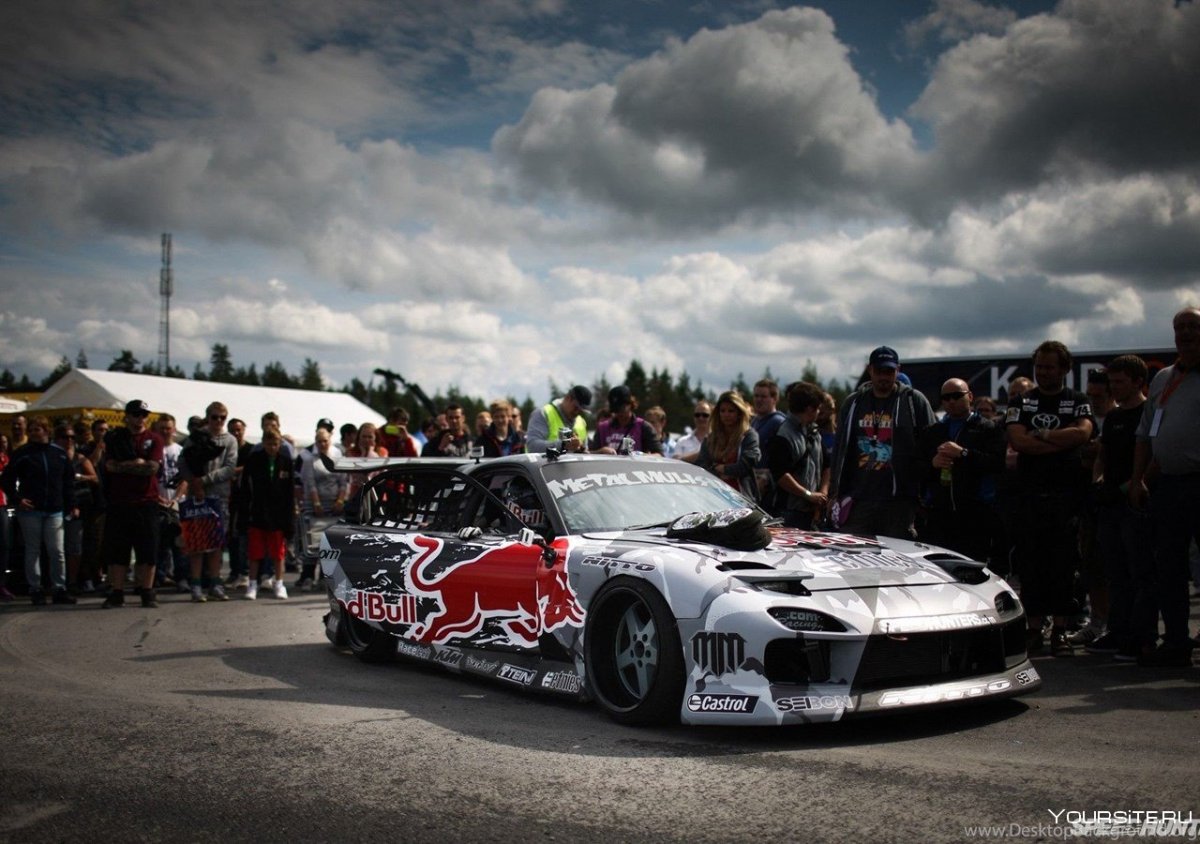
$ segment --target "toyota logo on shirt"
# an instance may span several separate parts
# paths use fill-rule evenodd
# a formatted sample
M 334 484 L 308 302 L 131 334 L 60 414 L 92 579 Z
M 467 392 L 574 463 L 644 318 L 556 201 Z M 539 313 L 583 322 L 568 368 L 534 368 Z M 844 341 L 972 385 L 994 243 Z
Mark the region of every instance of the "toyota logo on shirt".
M 1034 428 L 1051 430 L 1058 429 L 1060 422 L 1058 415 L 1047 413 L 1038 413 L 1032 419 L 1032 424 Z

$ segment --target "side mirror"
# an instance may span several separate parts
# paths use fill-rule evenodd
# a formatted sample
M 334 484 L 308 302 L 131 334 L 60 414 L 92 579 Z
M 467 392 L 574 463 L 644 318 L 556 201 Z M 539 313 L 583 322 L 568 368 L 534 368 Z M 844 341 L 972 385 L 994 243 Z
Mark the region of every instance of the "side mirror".
M 529 527 L 523 527 L 518 534 L 518 542 L 523 545 L 540 547 L 543 550 L 541 556 L 548 569 L 551 568 L 557 561 L 557 551 L 551 547 L 545 538 Z

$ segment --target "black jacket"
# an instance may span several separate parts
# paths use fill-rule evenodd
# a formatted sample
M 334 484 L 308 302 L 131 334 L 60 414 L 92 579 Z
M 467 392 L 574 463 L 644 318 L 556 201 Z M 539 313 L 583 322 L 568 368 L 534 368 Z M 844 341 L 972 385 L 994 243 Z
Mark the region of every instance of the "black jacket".
M 8 497 L 10 506 L 20 511 L 19 502 L 24 499 L 31 501 L 34 510 L 51 513 L 71 511 L 75 506 L 74 482 L 75 472 L 71 460 L 62 448 L 54 444 L 29 442 L 15 451 L 0 481 Z
M 294 490 L 295 482 L 295 463 L 281 450 L 274 460 L 274 473 L 270 471 L 269 458 L 265 450 L 251 452 L 246 461 L 240 483 L 239 502 L 242 517 L 246 526 L 267 530 L 280 530 L 289 538 L 294 530 L 295 510 Z
M 972 412 L 966 420 L 955 441 L 968 451 L 965 457 L 955 460 L 949 484 L 942 483 L 940 469 L 933 467 L 931 461 L 939 446 L 950 439 L 950 421 L 948 417 L 926 428 L 921 434 L 920 453 L 926 469 L 923 497 L 929 506 L 953 510 L 967 504 L 994 503 L 998 476 L 1004 471 L 1006 446 L 1004 428 Z

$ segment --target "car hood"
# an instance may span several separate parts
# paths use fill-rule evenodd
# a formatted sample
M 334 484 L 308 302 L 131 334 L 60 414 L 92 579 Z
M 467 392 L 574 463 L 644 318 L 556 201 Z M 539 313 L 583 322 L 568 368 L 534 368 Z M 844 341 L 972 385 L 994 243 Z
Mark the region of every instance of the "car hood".
M 660 548 L 664 563 L 675 559 L 679 565 L 709 565 L 745 580 L 796 578 L 810 591 L 896 586 L 925 586 L 986 579 L 982 565 L 945 549 L 890 537 L 869 537 L 778 528 L 771 528 L 772 543 L 759 551 L 734 550 L 717 545 L 668 538 L 663 531 L 631 531 L 607 536 L 615 545 L 649 550 L 648 546 Z M 609 553 L 618 550 L 610 546 Z

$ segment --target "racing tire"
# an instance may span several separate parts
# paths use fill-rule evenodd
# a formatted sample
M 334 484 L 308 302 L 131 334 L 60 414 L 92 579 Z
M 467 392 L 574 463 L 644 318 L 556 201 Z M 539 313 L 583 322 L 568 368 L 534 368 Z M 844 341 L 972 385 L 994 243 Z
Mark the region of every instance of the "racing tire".
M 354 617 L 345 608 L 341 608 L 340 626 L 346 645 L 354 655 L 364 662 L 372 664 L 384 664 L 394 660 L 396 653 L 396 640 L 390 634 L 372 627 L 367 623 Z
M 585 637 L 585 657 L 591 689 L 596 700 L 613 720 L 628 725 L 656 725 L 678 723 L 685 681 L 681 641 L 675 618 L 660 593 L 645 581 L 619 576 L 599 590 L 588 609 Z

